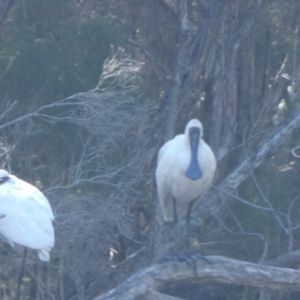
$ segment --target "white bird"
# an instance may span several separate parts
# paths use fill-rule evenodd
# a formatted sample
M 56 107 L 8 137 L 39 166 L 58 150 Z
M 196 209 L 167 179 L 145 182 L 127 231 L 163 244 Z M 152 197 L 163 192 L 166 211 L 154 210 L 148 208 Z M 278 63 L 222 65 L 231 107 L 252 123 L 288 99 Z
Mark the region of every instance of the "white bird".
M 189 245 L 189 229 L 190 215 L 192 210 L 200 201 L 202 197 L 207 191 L 210 186 L 214 176 L 216 168 L 216 160 L 214 154 L 211 149 L 202 138 L 203 134 L 203 127 L 200 121 L 193 119 L 188 122 L 185 129 L 185 133 L 176 136 L 171 140 L 165 143 L 160 150 L 158 156 L 158 163 L 156 171 L 156 179 L 159 201 L 165 222 L 177 222 L 178 219 L 186 218 L 187 231 L 188 235 L 188 247 Z
M 28 248 L 39 250 L 38 251 L 38 255 L 41 261 L 50 261 L 50 252 L 54 245 L 55 240 L 54 235 L 54 231 L 52 222 L 54 218 L 53 212 L 47 199 L 39 189 L 9 173 L 5 170 L 1 169 L 0 172 L 0 236 L 4 241 L 9 243 L 13 248 L 15 243 Z

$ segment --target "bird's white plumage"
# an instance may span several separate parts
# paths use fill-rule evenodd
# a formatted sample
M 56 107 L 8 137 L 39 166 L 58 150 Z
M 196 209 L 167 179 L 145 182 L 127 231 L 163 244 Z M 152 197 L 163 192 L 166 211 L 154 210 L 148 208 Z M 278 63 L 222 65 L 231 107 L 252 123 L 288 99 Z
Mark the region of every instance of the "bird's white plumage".
M 47 198 L 42 194 L 40 190 L 28 183 L 20 179 L 4 170 L 0 170 L 0 217 L 0 234 L 3 240 L 8 242 L 13 246 L 15 243 L 29 248 L 38 250 L 39 258 L 44 261 L 49 261 L 50 257 L 49 253 L 54 246 L 54 231 L 52 221 L 55 219 L 53 213 Z
M 184 134 L 177 135 L 174 138 L 163 145 L 159 152 L 158 159 L 158 163 L 156 171 L 156 180 L 159 200 L 163 215 L 165 221 L 174 221 L 173 196 L 176 202 L 176 206 L 177 214 L 179 219 L 185 217 L 187 214 L 189 203 L 194 200 L 194 206 L 196 206 L 201 198 L 208 189 L 213 179 L 216 168 L 216 159 L 210 147 L 206 144 L 202 138 L 203 131 L 202 124 L 197 119 L 192 119 L 186 126 Z M 191 127 L 198 127 L 200 130 L 200 136 L 197 156 L 199 164 L 202 171 L 202 178 L 195 180 L 190 179 L 185 175 L 191 160 L 191 154 L 190 143 L 188 133 Z

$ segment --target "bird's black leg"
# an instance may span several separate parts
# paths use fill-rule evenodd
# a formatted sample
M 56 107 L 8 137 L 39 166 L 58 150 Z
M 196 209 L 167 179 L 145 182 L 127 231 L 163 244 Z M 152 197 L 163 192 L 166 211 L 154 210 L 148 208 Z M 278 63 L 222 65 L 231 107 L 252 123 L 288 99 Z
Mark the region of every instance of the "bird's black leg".
M 186 216 L 186 231 L 187 235 L 186 239 L 187 249 L 187 263 L 191 265 L 195 274 L 197 274 L 197 266 L 195 261 L 195 257 L 193 255 L 191 250 L 190 235 L 190 227 L 191 215 L 193 203 L 193 201 L 192 200 L 189 204 L 188 209 Z
M 165 257 L 160 260 L 162 262 L 170 261 L 174 261 L 178 262 L 180 259 L 180 257 L 178 253 L 179 235 L 178 232 L 178 219 L 176 203 L 176 199 L 173 197 L 172 196 L 173 206 L 173 222 L 171 223 L 169 228 L 170 232 L 169 237 L 170 237 L 170 241 L 172 245 L 170 253 L 168 256 L 169 257 Z
M 173 202 L 173 212 L 174 216 L 173 223 L 173 232 L 174 236 L 173 243 L 174 241 L 173 250 L 173 257 L 178 259 L 178 245 L 179 241 L 178 236 L 179 238 L 178 231 L 178 217 L 176 203 L 176 199 L 173 197 L 172 196 Z
M 197 268 L 196 261 L 198 259 L 202 259 L 211 264 L 211 262 L 207 259 L 204 257 L 200 255 L 195 255 L 192 250 L 191 247 L 190 237 L 191 233 L 190 230 L 191 214 L 194 201 L 191 201 L 189 204 L 188 210 L 186 216 L 186 222 L 187 240 L 186 239 L 187 247 L 187 252 L 188 264 L 191 264 L 190 262 L 192 261 L 192 266 L 195 274 L 197 274 L 197 271 L 196 266 Z
M 191 249 L 190 236 L 190 226 L 191 216 L 192 208 L 194 201 L 192 201 L 189 203 L 188 210 L 186 216 L 186 223 L 187 239 L 187 252 L 190 253 L 191 253 Z
M 24 248 L 24 251 L 23 256 L 21 269 L 19 273 L 18 278 L 17 287 L 16 300 L 19 300 L 20 298 L 20 290 L 24 274 L 25 264 L 27 252 L 27 248 Z

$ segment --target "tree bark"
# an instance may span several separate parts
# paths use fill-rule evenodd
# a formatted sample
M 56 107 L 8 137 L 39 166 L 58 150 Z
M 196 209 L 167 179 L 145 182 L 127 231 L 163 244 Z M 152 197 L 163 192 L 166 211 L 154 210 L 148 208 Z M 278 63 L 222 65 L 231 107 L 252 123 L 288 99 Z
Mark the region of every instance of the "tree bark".
M 1 0 L 0 7 L 0 26 L 1 24 L 4 20 L 7 15 L 13 4 L 14 0 Z
M 113 300 L 117 299 L 128 300 L 140 299 L 150 291 L 155 291 L 158 293 L 172 284 L 187 282 L 194 282 L 203 283 L 204 280 L 214 282 L 228 283 L 231 284 L 274 289 L 281 289 L 300 290 L 300 272 L 297 270 L 283 268 L 273 267 L 246 262 L 219 256 L 208 256 L 207 259 L 213 264 L 211 265 L 202 260 L 196 261 L 197 269 L 197 274 L 194 273 L 192 268 L 185 262 L 177 263 L 171 262 L 156 264 L 139 272 L 114 289 L 101 296 L 94 298 L 94 300 Z

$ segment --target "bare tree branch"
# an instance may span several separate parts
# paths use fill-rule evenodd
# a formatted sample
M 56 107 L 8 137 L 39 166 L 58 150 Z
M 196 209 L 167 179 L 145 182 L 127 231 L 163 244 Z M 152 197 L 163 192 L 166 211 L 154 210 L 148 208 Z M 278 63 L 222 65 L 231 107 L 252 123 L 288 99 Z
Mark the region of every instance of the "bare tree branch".
M 294 267 L 299 265 L 300 263 L 300 249 L 299 249 L 289 252 L 286 253 L 273 259 L 269 260 L 263 263 L 266 265 L 279 267 L 294 268 Z
M 230 173 L 219 186 L 220 189 L 229 190 L 235 190 L 250 174 L 249 170 L 254 170 L 260 166 L 268 157 L 275 154 L 279 147 L 286 142 L 289 138 L 294 129 L 298 128 L 300 125 L 300 109 L 298 109 L 291 113 L 284 123 L 275 133 L 270 139 L 268 139 L 258 151 L 250 157 L 244 160 L 244 162 L 240 164 L 240 166 Z
M 219 256 L 209 256 L 206 258 L 213 263 L 211 265 L 201 260 L 197 262 L 197 274 L 195 275 L 192 268 L 184 262 L 175 264 L 170 262 L 169 263 L 157 264 L 145 269 L 134 275 L 126 281 L 104 295 L 94 298 L 94 300 L 112 300 L 116 299 L 129 300 L 139 299 L 150 290 L 158 291 L 170 284 L 175 284 L 179 282 L 190 281 L 202 283 L 205 280 L 240 285 L 245 285 L 255 287 L 267 287 L 273 289 L 287 288 L 293 290 L 300 290 L 300 272 L 296 270 L 261 265 L 227 258 Z
M 152 67 L 157 79 L 163 88 L 164 88 L 162 78 L 161 80 L 161 76 L 157 68 L 152 56 L 151 55 L 145 48 L 138 43 L 132 40 L 133 39 L 128 39 L 128 43 L 129 42 L 137 47 L 142 50 L 146 57 L 149 61 Z
M 1 24 L 5 18 L 11 8 L 13 4 L 14 0 L 1 0 L 0 5 L 0 26 Z
M 296 149 L 297 151 L 300 147 L 300 146 L 295 146 L 297 147 L 294 147 L 291 151 L 294 157 L 299 158 L 300 156 L 300 155 L 296 154 Z

